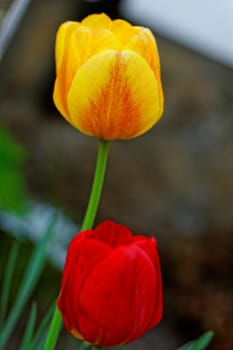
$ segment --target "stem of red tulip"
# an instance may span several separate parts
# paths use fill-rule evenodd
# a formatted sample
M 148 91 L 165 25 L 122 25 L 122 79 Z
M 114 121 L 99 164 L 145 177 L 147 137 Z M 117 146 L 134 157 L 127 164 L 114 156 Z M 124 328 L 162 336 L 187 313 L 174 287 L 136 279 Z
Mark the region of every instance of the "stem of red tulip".
M 57 340 L 62 324 L 62 320 L 61 315 L 56 306 L 54 312 L 53 316 L 47 336 L 46 341 L 44 346 L 44 350 L 53 350 L 55 347 Z
M 91 229 L 93 225 L 98 207 L 102 190 L 106 168 L 109 146 L 109 141 L 99 140 L 99 145 L 95 173 L 91 192 L 83 223 L 82 230 Z M 44 347 L 44 350 L 54 350 L 57 340 L 62 324 L 62 319 L 59 310 L 55 307 L 53 318 L 49 329 Z M 93 349 L 102 349 L 97 347 L 93 347 Z

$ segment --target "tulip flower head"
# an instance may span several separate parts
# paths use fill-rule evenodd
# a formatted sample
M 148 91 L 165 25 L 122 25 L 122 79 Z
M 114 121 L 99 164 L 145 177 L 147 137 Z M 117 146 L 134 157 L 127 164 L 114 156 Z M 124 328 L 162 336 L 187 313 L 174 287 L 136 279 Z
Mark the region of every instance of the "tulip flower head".
M 105 14 L 95 14 L 87 17 L 80 22 L 66 22 L 61 25 L 58 31 L 56 41 L 56 79 L 54 89 L 54 102 L 58 110 L 70 124 L 85 134 L 106 140 L 127 139 L 141 135 L 150 129 L 161 117 L 163 110 L 163 94 L 160 76 L 160 66 L 158 52 L 155 40 L 150 30 L 146 28 L 132 25 L 126 21 L 120 19 L 112 20 Z
M 63 275 L 61 290 L 57 305 L 61 312 L 64 323 L 69 332 L 78 338 L 99 346 L 113 346 L 127 343 L 140 337 L 148 330 L 158 324 L 162 316 L 162 284 L 159 258 L 155 239 L 142 236 L 133 236 L 125 226 L 107 220 L 93 230 L 82 231 L 74 237 L 69 246 Z

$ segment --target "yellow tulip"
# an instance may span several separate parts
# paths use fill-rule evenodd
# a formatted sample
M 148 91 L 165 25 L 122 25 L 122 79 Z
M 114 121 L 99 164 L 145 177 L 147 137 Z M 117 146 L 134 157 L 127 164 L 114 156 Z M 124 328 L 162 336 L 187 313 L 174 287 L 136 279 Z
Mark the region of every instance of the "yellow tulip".
M 120 19 L 112 20 L 105 14 L 95 14 L 87 17 L 80 22 L 64 22 L 58 30 L 56 40 L 56 78 L 53 97 L 56 107 L 70 124 L 85 134 L 106 140 L 127 139 L 141 135 L 150 129 L 161 117 L 163 110 L 163 93 L 160 76 L 160 65 L 158 52 L 155 40 L 150 30 L 146 28 L 132 25 L 126 21 Z

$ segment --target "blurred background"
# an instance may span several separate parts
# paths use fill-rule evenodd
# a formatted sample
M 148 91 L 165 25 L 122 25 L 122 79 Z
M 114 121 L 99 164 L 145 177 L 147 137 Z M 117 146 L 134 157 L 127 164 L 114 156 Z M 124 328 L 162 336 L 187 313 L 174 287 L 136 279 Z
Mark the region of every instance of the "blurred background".
M 66 123 L 53 106 L 52 97 L 54 78 L 54 44 L 56 31 L 61 22 L 68 20 L 80 20 L 89 13 L 104 12 L 114 18 L 124 18 L 138 25 L 149 26 L 156 36 L 160 53 L 162 74 L 165 97 L 165 112 L 163 118 L 149 133 L 137 139 L 123 142 L 119 141 L 111 143 L 109 160 L 105 185 L 96 223 L 106 219 L 112 219 L 125 224 L 136 233 L 156 236 L 160 251 L 164 283 L 164 318 L 160 325 L 146 334 L 142 339 L 128 345 L 126 349 L 143 350 L 152 349 L 171 350 L 211 328 L 216 334 L 209 350 L 233 350 L 233 283 L 232 279 L 233 255 L 233 51 L 232 41 L 233 27 L 232 21 L 233 5 L 231 0 L 154 1 L 150 0 L 68 0 L 0 0 L 0 198 L 1 262 L 0 271 L 1 285 L 12 239 L 20 240 L 20 253 L 15 288 L 26 265 L 32 248 L 40 239 L 44 229 L 54 211 L 59 211 L 59 220 L 55 242 L 49 249 L 46 267 L 31 297 L 38 302 L 41 315 L 57 295 L 67 242 L 78 229 L 84 215 L 91 184 L 97 151 L 97 140 L 83 136 Z M 7 349 L 17 349 L 24 326 L 23 320 L 17 327 L 9 341 Z M 63 331 L 58 349 L 76 349 L 78 344 Z M 26 218 L 18 217 L 13 211 L 19 212 L 21 204 L 25 199 L 33 204 Z M 14 289 L 10 294 L 12 303 L 15 295 Z M 24 315 L 29 314 L 26 306 Z

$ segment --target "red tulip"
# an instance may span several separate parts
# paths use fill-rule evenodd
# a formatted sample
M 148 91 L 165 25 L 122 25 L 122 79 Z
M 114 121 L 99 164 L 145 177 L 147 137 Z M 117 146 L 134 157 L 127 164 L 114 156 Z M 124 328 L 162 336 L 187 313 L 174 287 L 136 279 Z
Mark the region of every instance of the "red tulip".
M 58 307 L 62 314 L 64 323 L 69 332 L 78 338 L 99 346 L 113 346 L 130 342 L 141 336 L 147 331 L 159 323 L 162 316 L 162 285 L 160 265 L 155 239 L 142 236 L 133 236 L 125 226 L 110 221 L 106 221 L 99 225 L 96 229 L 83 231 L 76 235 L 71 242 L 68 251 L 62 281 L 61 291 L 58 301 Z

